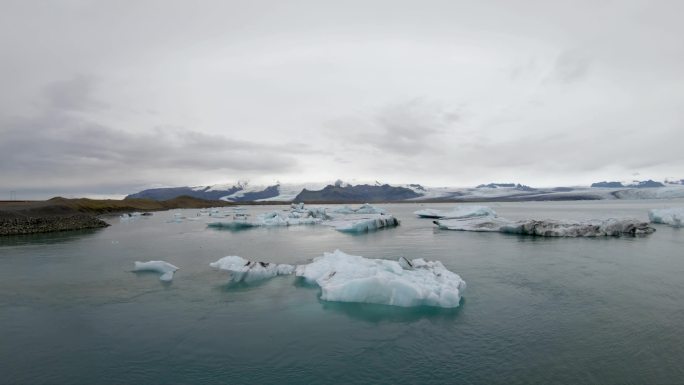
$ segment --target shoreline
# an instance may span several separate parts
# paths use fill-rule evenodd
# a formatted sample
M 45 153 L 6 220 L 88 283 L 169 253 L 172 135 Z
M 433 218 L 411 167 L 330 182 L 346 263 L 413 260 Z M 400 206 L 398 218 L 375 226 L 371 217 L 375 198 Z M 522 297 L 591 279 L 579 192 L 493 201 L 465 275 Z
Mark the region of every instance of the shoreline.
M 145 199 L 111 200 L 69 199 L 58 197 L 43 201 L 0 201 L 0 236 L 8 236 L 103 228 L 111 225 L 98 217 L 136 211 L 148 212 L 184 208 L 204 208 L 228 206 L 234 206 L 234 203 L 222 201 L 210 201 L 187 197 L 180 197 L 166 201 L 156 201 Z

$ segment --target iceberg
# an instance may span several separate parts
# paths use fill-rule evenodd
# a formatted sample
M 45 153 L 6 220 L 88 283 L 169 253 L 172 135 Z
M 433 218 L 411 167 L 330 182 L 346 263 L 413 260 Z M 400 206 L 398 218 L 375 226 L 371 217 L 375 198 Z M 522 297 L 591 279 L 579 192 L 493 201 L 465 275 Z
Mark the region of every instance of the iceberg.
M 351 214 L 355 213 L 355 210 L 350 207 L 345 205 L 345 206 L 338 208 L 333 209 L 332 211 L 333 213 L 342 214 Z
M 446 219 L 456 219 L 488 216 L 495 217 L 497 216 L 496 212 L 487 206 L 464 205 L 462 206 L 457 206 L 451 210 L 426 209 L 415 211 L 414 214 L 421 218 Z
M 321 287 L 321 299 L 327 301 L 371 303 L 405 307 L 422 306 L 433 306 L 451 308 L 459 306 L 462 294 L 466 287 L 465 281 L 458 275 L 448 270 L 438 261 L 426 261 L 421 258 L 410 260 L 402 257 L 397 261 L 378 259 L 369 259 L 359 256 L 349 255 L 339 250 L 316 258 L 309 264 L 297 266 L 295 274 L 307 282 Z
M 364 203 L 361 207 L 355 210 L 356 215 L 357 214 L 386 214 L 386 212 L 384 209 L 378 208 L 369 204 L 370 203 Z
M 667 208 L 663 209 L 653 209 L 649 211 L 649 218 L 652 223 L 665 224 L 670 225 L 677 228 L 682 227 L 682 223 L 684 219 L 684 208 Z
M 398 226 L 399 222 L 396 218 L 390 215 L 374 215 L 365 217 L 351 216 L 348 218 L 342 218 L 328 222 L 327 225 L 332 226 L 338 231 L 349 233 L 360 233 L 379 230 L 378 229 Z
M 134 265 L 133 271 L 151 271 L 161 273 L 160 280 L 166 282 L 170 282 L 173 278 L 174 274 L 179 268 L 167 262 L 163 261 L 154 261 L 142 262 L 136 261 Z
M 207 227 L 215 228 L 233 230 L 241 230 L 254 227 L 258 227 L 258 225 L 251 222 L 236 220 L 232 221 L 220 221 L 207 223 Z
M 441 229 L 463 231 L 490 232 L 551 237 L 595 237 L 650 234 L 656 231 L 648 223 L 632 219 L 617 219 L 595 220 L 579 222 L 546 220 L 525 220 L 513 221 L 501 218 L 479 217 L 481 218 L 438 220 L 433 222 Z
M 296 266 L 285 264 L 278 264 L 262 262 L 250 261 L 238 256 L 226 256 L 210 264 L 211 267 L 230 272 L 230 282 L 243 282 L 248 283 L 271 278 L 280 275 L 291 275 L 294 271 Z
M 242 220 L 222 221 L 211 222 L 207 224 L 208 227 L 217 228 L 221 228 L 233 230 L 239 230 L 256 227 L 296 226 L 297 225 L 314 225 L 322 222 L 322 218 L 317 218 L 308 214 L 304 214 L 293 212 L 286 214 L 277 211 L 273 211 L 259 215 L 252 221 L 247 221 L 245 216 L 241 216 L 238 218 L 243 218 Z

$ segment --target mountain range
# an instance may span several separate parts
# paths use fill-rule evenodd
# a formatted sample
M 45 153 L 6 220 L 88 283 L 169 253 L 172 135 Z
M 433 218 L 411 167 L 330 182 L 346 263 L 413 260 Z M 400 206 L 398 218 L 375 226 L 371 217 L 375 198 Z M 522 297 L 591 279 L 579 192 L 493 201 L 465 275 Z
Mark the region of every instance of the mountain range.
M 277 184 L 265 186 L 251 185 L 245 182 L 206 186 L 157 188 L 144 190 L 127 196 L 126 198 L 143 198 L 157 200 L 169 200 L 183 195 L 203 199 L 236 202 L 297 202 L 342 203 L 419 201 L 471 202 L 496 201 L 584 200 L 617 199 L 643 199 L 676 198 L 684 197 L 684 180 L 667 180 L 663 183 L 651 180 L 627 182 L 597 182 L 588 187 L 566 187 L 536 188 L 517 183 L 496 183 L 482 184 L 472 188 L 426 187 L 419 184 L 391 185 L 382 183 L 353 185 L 339 180 L 333 184 Z

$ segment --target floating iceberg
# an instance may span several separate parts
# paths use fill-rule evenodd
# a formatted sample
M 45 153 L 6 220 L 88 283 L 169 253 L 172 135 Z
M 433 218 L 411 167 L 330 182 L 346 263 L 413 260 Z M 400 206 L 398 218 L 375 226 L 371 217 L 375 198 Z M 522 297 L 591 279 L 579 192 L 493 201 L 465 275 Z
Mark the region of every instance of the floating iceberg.
M 399 222 L 396 218 L 390 215 L 374 215 L 365 217 L 351 216 L 331 221 L 326 223 L 326 224 L 334 227 L 337 231 L 349 233 L 360 233 L 378 230 L 378 229 L 398 226 Z
M 244 221 L 238 220 L 232 221 L 220 221 L 207 223 L 207 227 L 216 228 L 232 230 L 240 230 L 254 227 L 258 227 L 258 225 L 251 222 Z
M 297 266 L 295 274 L 310 283 L 314 283 L 321 287 L 321 299 L 328 301 L 371 303 L 406 307 L 419 306 L 434 306 L 452 308 L 458 306 L 466 284 L 458 275 L 448 270 L 438 261 L 426 261 L 421 258 L 410 260 L 401 257 L 399 261 L 372 259 L 346 254 L 340 250 L 315 258 L 311 264 Z
M 457 206 L 451 210 L 426 209 L 415 211 L 414 214 L 422 218 L 447 219 L 456 219 L 487 216 L 496 217 L 497 215 L 495 211 L 486 206 L 465 205 L 461 206 Z
M 684 219 L 684 208 L 668 208 L 664 209 L 653 209 L 649 211 L 649 218 L 652 223 L 666 224 L 675 227 L 681 227 Z
M 595 237 L 650 234 L 656 230 L 647 223 L 632 219 L 618 219 L 596 220 L 581 222 L 565 222 L 549 220 L 529 220 L 511 221 L 503 218 L 479 217 L 480 218 L 440 220 L 433 221 L 439 228 L 450 230 L 484 232 L 497 232 L 513 234 L 553 237 Z
M 256 227 L 294 226 L 299 225 L 313 225 L 321 223 L 322 219 L 299 213 L 294 213 L 286 214 L 275 211 L 261 214 L 252 221 L 247 221 L 245 216 L 241 216 L 242 220 L 222 221 L 212 222 L 207 224 L 208 227 L 229 229 L 234 230 L 238 230 Z
M 230 272 L 230 282 L 243 282 L 248 283 L 266 279 L 281 275 L 288 275 L 293 273 L 295 269 L 294 265 L 269 263 L 263 262 L 249 261 L 238 256 L 226 256 L 210 264 L 211 267 Z
M 167 282 L 173 280 L 174 272 L 178 270 L 179 268 L 167 262 L 163 261 L 154 261 L 142 262 L 136 261 L 134 267 L 133 271 L 152 271 L 156 272 L 161 273 L 160 280 Z

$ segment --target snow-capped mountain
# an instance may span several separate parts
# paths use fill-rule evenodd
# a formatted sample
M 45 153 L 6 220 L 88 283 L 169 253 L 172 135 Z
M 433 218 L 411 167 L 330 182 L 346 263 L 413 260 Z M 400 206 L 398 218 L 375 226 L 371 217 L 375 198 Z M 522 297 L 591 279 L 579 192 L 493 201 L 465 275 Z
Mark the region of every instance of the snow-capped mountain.
M 255 185 L 243 181 L 232 184 L 221 184 L 206 186 L 158 188 L 145 190 L 128 196 L 127 198 L 144 198 L 158 200 L 164 200 L 186 195 L 202 199 L 238 202 L 362 202 L 433 201 L 466 202 L 505 201 L 583 200 L 620 199 L 669 199 L 684 198 L 684 183 L 680 180 L 667 180 L 665 184 L 651 180 L 623 182 L 598 182 L 589 187 L 584 186 L 536 188 L 514 183 L 490 183 L 468 188 L 442 187 L 429 187 L 418 184 L 408 184 L 394 185 L 377 182 L 370 184 L 352 184 L 338 180 L 333 183 L 326 183 Z

